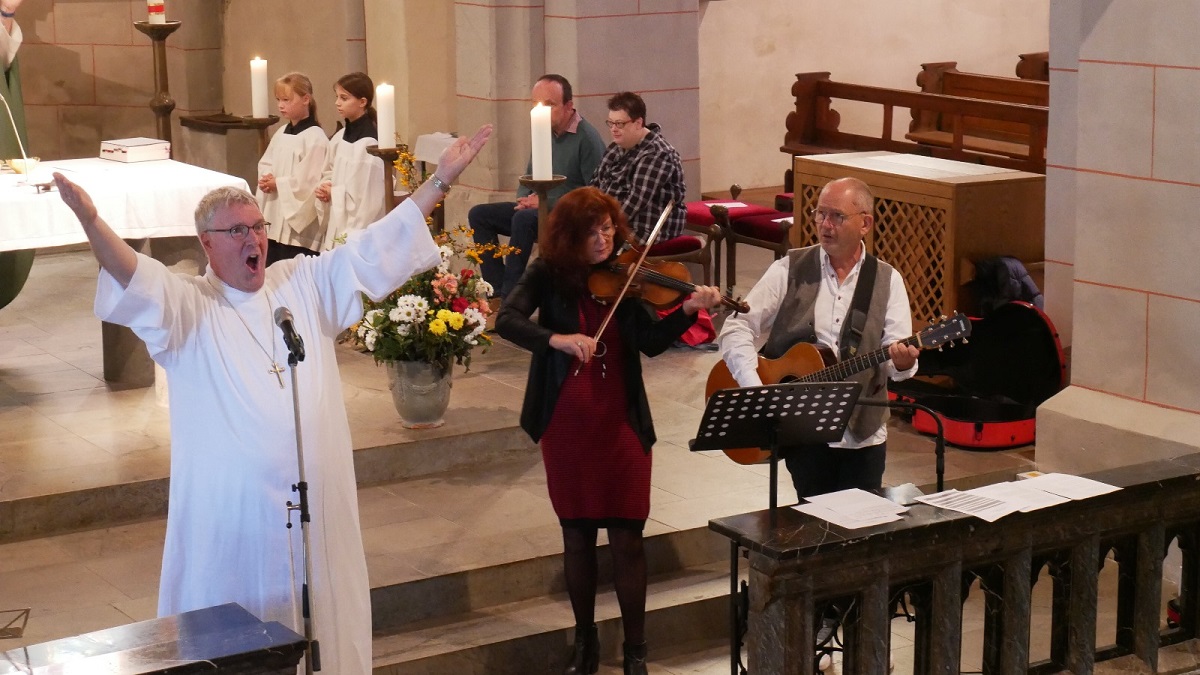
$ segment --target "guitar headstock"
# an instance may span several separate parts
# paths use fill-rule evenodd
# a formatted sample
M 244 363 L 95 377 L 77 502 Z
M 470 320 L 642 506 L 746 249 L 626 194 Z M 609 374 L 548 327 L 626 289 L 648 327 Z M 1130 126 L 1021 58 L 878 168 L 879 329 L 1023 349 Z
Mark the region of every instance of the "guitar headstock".
M 936 322 L 931 321 L 931 325 L 913 337 L 916 346 L 921 349 L 938 349 L 947 344 L 952 344 L 956 341 L 965 339 L 971 332 L 971 322 L 967 316 L 955 312 L 951 317 L 942 316 L 940 320 Z

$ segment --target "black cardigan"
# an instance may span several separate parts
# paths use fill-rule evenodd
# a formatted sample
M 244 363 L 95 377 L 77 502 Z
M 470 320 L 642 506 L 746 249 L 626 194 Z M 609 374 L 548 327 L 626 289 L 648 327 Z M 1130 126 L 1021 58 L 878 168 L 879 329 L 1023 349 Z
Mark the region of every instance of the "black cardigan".
M 556 281 L 549 267 L 540 259 L 534 259 L 528 266 L 517 286 L 506 297 L 497 316 L 496 329 L 501 336 L 530 351 L 532 358 L 520 420 L 522 427 L 536 443 L 550 423 L 562 384 L 571 371 L 573 357 L 549 346 L 550 337 L 557 333 L 566 334 L 579 332 L 578 297 Z M 639 352 L 651 357 L 661 354 L 695 322 L 697 314 L 689 315 L 679 308 L 661 320 L 657 319 L 651 308 L 639 299 L 625 299 L 618 307 L 615 317 L 625 348 L 624 359 L 629 421 L 647 453 L 657 439 L 644 386 Z M 536 309 L 538 316 L 536 324 L 529 318 Z

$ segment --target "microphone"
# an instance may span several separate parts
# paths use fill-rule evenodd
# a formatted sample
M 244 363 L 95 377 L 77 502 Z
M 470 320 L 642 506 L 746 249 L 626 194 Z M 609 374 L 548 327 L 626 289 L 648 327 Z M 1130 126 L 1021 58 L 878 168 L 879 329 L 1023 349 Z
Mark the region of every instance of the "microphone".
M 283 334 L 284 341 L 292 357 L 296 362 L 303 361 L 305 356 L 305 352 L 302 337 L 295 331 L 293 316 L 289 309 L 283 306 L 279 306 L 274 313 L 274 321 L 280 328 Z

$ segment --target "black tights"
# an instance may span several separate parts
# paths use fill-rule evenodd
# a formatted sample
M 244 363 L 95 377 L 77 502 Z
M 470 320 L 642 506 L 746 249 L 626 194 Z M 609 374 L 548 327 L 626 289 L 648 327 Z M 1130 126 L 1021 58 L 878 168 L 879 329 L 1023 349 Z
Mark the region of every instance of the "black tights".
M 646 564 L 642 532 L 618 528 L 608 528 L 608 537 L 614 572 L 614 584 L 621 611 L 625 640 L 627 644 L 640 644 L 644 642 L 645 608 L 647 580 Z M 577 626 L 589 626 L 595 622 L 595 600 L 597 588 L 597 528 L 589 527 L 563 526 L 565 578 Z

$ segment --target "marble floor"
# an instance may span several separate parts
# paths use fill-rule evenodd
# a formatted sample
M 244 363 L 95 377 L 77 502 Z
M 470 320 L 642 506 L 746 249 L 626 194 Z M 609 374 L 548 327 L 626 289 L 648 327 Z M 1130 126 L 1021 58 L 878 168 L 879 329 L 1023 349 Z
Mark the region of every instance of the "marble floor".
M 13 304 L 0 311 L 0 502 L 64 494 L 80 495 L 114 485 L 164 481 L 170 468 L 167 409 L 157 400 L 154 389 L 115 390 L 103 382 L 99 323 L 91 314 L 96 266 L 87 251 L 39 254 L 26 288 Z M 547 498 L 537 451 L 474 469 L 409 478 L 400 490 L 395 481 L 374 481 L 360 469 L 360 509 L 372 585 L 403 582 L 487 562 L 498 563 L 537 551 L 562 551 L 557 524 Z M 163 518 L 144 518 L 131 522 L 0 543 L 0 608 L 33 607 L 24 637 L 0 641 L 0 652 L 25 645 L 153 617 L 164 528 Z M 679 347 L 646 363 L 646 379 L 658 432 L 648 534 L 702 527 L 713 518 L 767 506 L 767 467 L 735 465 L 718 453 L 692 453 L 686 450 L 703 410 L 703 382 L 717 355 Z M 343 348 L 338 354 L 356 448 L 424 442 L 434 438 L 462 444 L 477 434 L 515 428 L 528 361 L 526 353 L 502 341 L 478 357 L 469 372 L 456 373 L 452 408 L 442 429 L 407 431 L 398 425 L 383 372 L 369 357 Z M 889 484 L 934 484 L 933 442 L 894 419 L 885 481 Z M 1009 476 L 1032 467 L 1032 447 L 1000 452 L 946 451 L 946 480 L 967 481 Z M 728 657 L 723 644 L 679 644 L 654 655 L 654 673 L 728 673 Z M 771 260 L 767 252 L 745 246 L 739 253 L 739 288 L 743 293 Z M 898 650 L 906 639 L 902 622 L 896 622 Z M 73 508 L 90 508 L 82 496 Z

